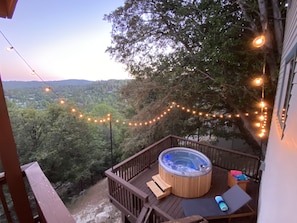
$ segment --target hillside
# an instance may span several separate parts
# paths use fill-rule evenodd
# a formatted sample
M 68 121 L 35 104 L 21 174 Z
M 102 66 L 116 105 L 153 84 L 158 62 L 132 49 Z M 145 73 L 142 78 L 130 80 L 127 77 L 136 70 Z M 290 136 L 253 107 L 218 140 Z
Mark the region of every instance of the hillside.
M 28 82 L 16 81 L 5 81 L 3 84 L 6 100 L 22 107 L 28 107 L 36 109 L 43 109 L 52 103 L 58 103 L 60 99 L 64 99 L 65 101 L 85 110 L 90 110 L 94 104 L 104 103 L 117 108 L 119 100 L 118 99 L 120 89 L 127 84 L 129 80 L 119 80 L 97 81 L 73 80 L 66 80 L 62 81 L 51 81 L 46 83 L 49 84 L 45 86 L 43 82 L 32 81 Z M 45 92 L 45 87 L 49 87 L 51 91 L 49 92 Z
M 16 89 L 37 88 L 41 88 L 45 85 L 43 82 L 39 81 L 3 81 L 3 86 L 5 90 Z M 94 83 L 94 81 L 81 80 L 69 79 L 71 80 L 52 81 L 45 82 L 50 86 L 77 86 L 88 85 L 92 83 Z
M 105 178 L 93 186 L 86 190 L 81 193 L 80 196 L 73 198 L 71 202 L 66 205 L 72 215 L 77 223 L 121 223 L 121 212 L 112 205 L 109 201 L 107 194 L 108 194 L 107 179 Z

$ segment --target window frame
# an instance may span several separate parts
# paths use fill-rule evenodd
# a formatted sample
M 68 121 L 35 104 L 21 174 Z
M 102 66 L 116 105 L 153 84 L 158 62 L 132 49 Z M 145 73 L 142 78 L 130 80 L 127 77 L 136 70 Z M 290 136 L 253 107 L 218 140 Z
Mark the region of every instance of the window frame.
M 297 43 L 285 59 L 285 66 L 283 74 L 282 79 L 281 89 L 278 103 L 278 107 L 277 114 L 280 126 L 282 131 L 281 135 L 281 139 L 283 139 L 285 133 L 286 123 L 288 117 L 288 113 L 290 105 L 290 100 L 292 95 L 292 91 L 294 83 L 295 75 L 297 71 Z

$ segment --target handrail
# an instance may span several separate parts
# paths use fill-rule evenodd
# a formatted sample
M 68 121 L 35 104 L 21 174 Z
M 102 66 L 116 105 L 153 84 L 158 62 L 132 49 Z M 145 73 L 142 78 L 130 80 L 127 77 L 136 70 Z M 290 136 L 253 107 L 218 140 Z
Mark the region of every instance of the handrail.
M 202 145 L 214 148 L 215 149 L 221 150 L 237 154 L 243 155 L 247 157 L 256 158 L 260 158 L 257 156 L 241 152 L 234 150 L 228 149 L 221 147 L 213 145 L 208 144 L 204 142 L 194 141 L 196 140 L 185 139 L 185 138 L 173 135 L 170 136 L 173 137 L 179 140 L 186 141 L 189 143 L 186 145 L 191 145 L 191 143 Z
M 7 182 L 6 179 L 5 174 L 6 173 L 2 172 L 0 174 L 0 187 L 1 185 L 0 192 L 0 198 L 3 210 L 4 213 L 6 218 L 7 222 L 13 222 L 13 217 L 11 213 L 11 208 L 10 208 L 8 203 L 6 199 L 7 199 L 3 190 L 4 189 L 3 186 L 8 183 Z M 28 164 L 23 165 L 20 167 L 24 178 L 24 175 L 25 177 L 24 170 L 29 167 L 32 163 L 28 163 Z
M 248 154 L 233 150 L 227 149 L 212 145 L 191 140 L 176 136 L 171 136 L 177 139 L 178 145 L 194 149 L 201 152 L 207 156 L 211 161 L 214 166 L 217 166 L 227 170 L 238 169 L 236 170 L 241 170 L 248 176 L 256 180 L 260 180 L 259 169 L 261 161 L 260 157 L 254 155 Z
M 146 201 L 148 199 L 148 195 L 136 187 L 129 183 L 113 173 L 109 170 L 108 169 L 105 173 L 106 176 L 113 179 L 113 181 L 121 185 L 129 191 L 132 192 L 134 192 L 138 197 L 142 198 L 141 199 Z
M 147 223 L 157 223 L 166 221 L 171 220 L 175 220 L 165 212 L 163 211 L 155 205 L 152 205 L 151 210 L 149 214 L 144 222 Z
M 150 146 L 111 168 L 106 171 L 105 174 L 108 178 L 109 194 L 110 199 L 123 211 L 133 220 L 131 221 L 136 221 L 141 212 L 143 208 L 145 203 L 148 202 L 148 195 L 137 188 L 128 182 L 129 181 L 151 165 L 153 163 L 156 161 L 159 154 L 165 148 L 169 148 L 171 145 L 171 137 L 169 136 Z M 133 205 L 125 200 L 133 200 Z
M 144 149 L 132 156 L 111 168 L 114 174 L 118 175 L 118 176 L 127 181 L 131 180 L 134 177 L 150 166 L 152 164 L 157 160 L 160 153 L 162 151 L 167 148 L 170 148 L 172 144 L 171 141 L 171 136 L 168 136 L 164 138 Z
M 27 179 L 36 202 L 33 206 L 36 206 L 38 214 L 38 216 L 34 217 L 35 222 L 46 223 L 74 223 L 75 221 L 66 207 L 44 174 L 37 162 L 33 162 L 28 164 L 21 166 L 21 169 L 24 177 L 27 177 Z M 6 218 L 8 222 L 12 222 L 13 217 L 10 212 L 3 190 L 0 187 L 0 194 L 2 205 Z M 0 186 L 2 187 L 6 182 L 5 178 L 5 174 L 0 173 Z
M 41 222 L 48 223 L 75 223 L 74 219 L 54 189 L 49 181 L 44 174 L 37 162 L 34 163 L 24 170 L 25 173 L 36 201 L 37 201 L 37 207 L 39 214 L 39 218 Z
M 114 204 L 121 210 L 126 213 L 127 216 L 129 216 L 130 220 L 135 221 L 140 214 L 144 206 L 148 201 L 148 195 L 131 184 L 124 180 L 120 177 L 113 173 L 111 169 L 110 169 L 105 172 L 105 173 L 108 179 L 109 195 L 109 197 Z

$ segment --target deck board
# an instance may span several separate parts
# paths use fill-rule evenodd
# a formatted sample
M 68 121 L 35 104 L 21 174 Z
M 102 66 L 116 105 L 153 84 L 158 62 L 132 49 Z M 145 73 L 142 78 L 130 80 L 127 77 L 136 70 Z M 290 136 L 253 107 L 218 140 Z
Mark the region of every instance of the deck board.
M 177 219 L 185 217 L 182 210 L 181 201 L 185 198 L 178 197 L 172 194 L 164 198 L 157 200 L 157 199 L 147 186 L 146 183 L 152 179 L 152 176 L 158 174 L 158 163 L 156 162 L 148 169 L 144 171 L 129 182 L 144 192 L 149 195 L 149 205 L 155 205 L 162 210 L 171 216 L 175 219 Z M 229 188 L 227 183 L 228 181 L 228 171 L 217 167 L 213 167 L 212 174 L 212 181 L 210 191 L 202 197 L 213 197 L 221 194 L 225 192 Z M 252 197 L 252 201 L 248 204 L 256 211 L 257 209 L 257 205 L 259 190 L 259 184 L 251 180 L 247 187 L 247 193 Z M 240 222 L 244 223 L 246 222 L 250 222 L 250 219 L 234 219 L 231 221 L 235 223 Z M 226 220 L 222 221 L 222 220 L 211 221 L 214 222 L 226 222 Z

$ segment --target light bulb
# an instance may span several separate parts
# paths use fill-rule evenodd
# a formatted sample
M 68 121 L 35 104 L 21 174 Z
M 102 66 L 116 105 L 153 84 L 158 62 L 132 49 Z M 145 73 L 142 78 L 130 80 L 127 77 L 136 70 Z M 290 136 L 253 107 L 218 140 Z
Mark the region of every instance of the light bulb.
M 263 101 L 262 100 L 259 104 L 260 107 L 263 108 L 265 107 L 265 102 Z
M 263 83 L 263 78 L 259 77 L 257 79 L 256 77 L 253 81 L 254 85 L 257 86 L 261 86 Z
M 263 138 L 265 134 L 262 132 L 257 135 L 262 138 L 262 136 Z
M 257 48 L 258 48 L 262 47 L 265 43 L 265 36 L 263 35 L 259 35 L 261 36 L 257 36 L 256 39 L 255 37 L 252 43 L 253 46 Z
M 10 46 L 5 49 L 10 52 L 11 51 L 13 51 L 14 47 L 12 46 Z
M 50 92 L 51 90 L 51 88 L 50 87 L 46 87 L 45 90 L 45 92 Z

